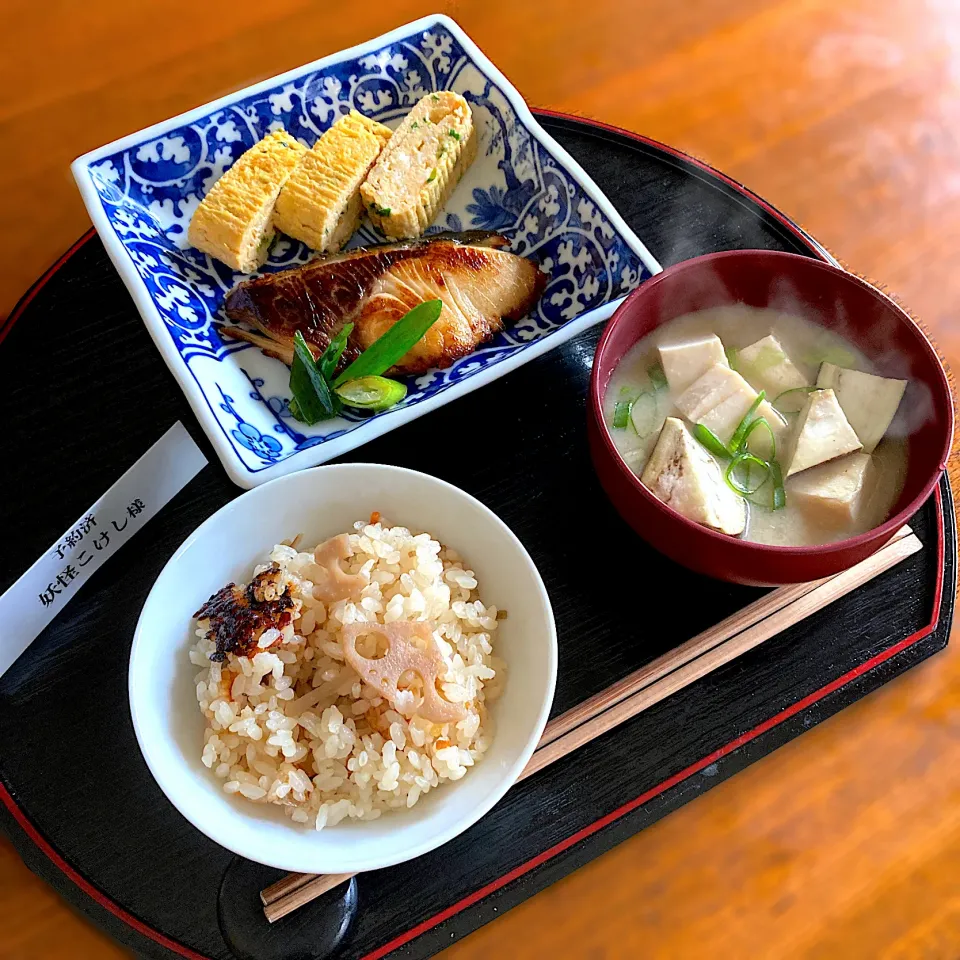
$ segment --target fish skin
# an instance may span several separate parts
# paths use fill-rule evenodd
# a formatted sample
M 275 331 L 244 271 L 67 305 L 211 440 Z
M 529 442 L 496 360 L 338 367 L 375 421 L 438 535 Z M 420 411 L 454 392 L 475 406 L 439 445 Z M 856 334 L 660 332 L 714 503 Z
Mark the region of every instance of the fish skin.
M 433 249 L 433 256 L 407 259 L 394 264 L 377 278 L 364 302 L 355 328 L 361 348 L 365 350 L 418 303 L 439 298 L 444 304 L 440 318 L 408 352 L 394 371 L 408 374 L 421 374 L 434 367 L 448 367 L 502 330 L 506 321 L 519 320 L 538 300 L 547 278 L 531 261 L 509 253 L 467 246 L 442 244 Z
M 502 329 L 504 320 L 520 319 L 537 302 L 547 280 L 534 262 L 500 250 L 508 241 L 499 235 L 476 231 L 469 234 L 438 235 L 321 257 L 294 269 L 241 282 L 227 297 L 225 311 L 231 321 L 252 325 L 254 332 L 228 325 L 220 329 L 226 336 L 249 341 L 268 354 L 290 364 L 293 354 L 293 336 L 298 330 L 318 357 L 347 322 L 355 323 L 341 363 L 348 364 L 411 308 L 424 300 L 439 298 L 445 304 L 439 320 L 391 372 L 398 373 L 421 373 L 433 367 L 447 367 Z

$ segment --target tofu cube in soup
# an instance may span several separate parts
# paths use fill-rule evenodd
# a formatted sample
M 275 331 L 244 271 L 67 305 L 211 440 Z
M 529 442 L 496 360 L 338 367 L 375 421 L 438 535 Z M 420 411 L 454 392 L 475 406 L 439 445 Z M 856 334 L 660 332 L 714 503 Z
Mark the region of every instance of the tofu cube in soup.
M 824 362 L 819 371 L 817 386 L 832 388 L 848 421 L 858 437 L 865 452 L 872 453 L 894 418 L 906 388 L 907 381 L 882 377 Z
M 739 351 L 736 363 L 738 369 L 754 388 L 765 391 L 768 398 L 774 400 L 786 391 L 809 386 L 807 379 L 792 362 L 783 349 L 779 341 L 771 334 Z
M 824 526 L 843 526 L 859 522 L 870 497 L 874 484 L 873 457 L 860 451 L 840 457 L 804 471 L 790 480 L 787 490 L 788 497 L 802 508 L 808 518 Z
M 708 370 L 717 364 L 728 366 L 723 345 L 719 337 L 711 334 L 700 338 L 659 346 L 659 356 L 671 391 L 675 394 L 681 393 Z
M 832 389 L 820 389 L 810 393 L 804 406 L 800 412 L 792 439 L 783 461 L 786 466 L 785 476 L 790 476 L 830 460 L 861 449 L 861 443 L 846 418 Z
M 746 502 L 728 487 L 723 478 L 719 465 L 695 439 L 681 420 L 671 417 L 666 419 L 654 449 L 641 477 L 641 482 L 660 500 L 688 519 L 724 533 L 736 536 L 744 531 L 746 524 Z
M 728 443 L 739 425 L 759 395 L 742 376 L 724 363 L 714 365 L 685 390 L 676 401 L 677 408 L 691 423 L 702 424 L 713 432 L 724 443 Z M 757 408 L 756 415 L 768 421 L 779 449 L 786 434 L 786 422 L 765 399 Z M 762 428 L 751 433 L 750 450 L 761 457 L 770 455 L 769 436 Z

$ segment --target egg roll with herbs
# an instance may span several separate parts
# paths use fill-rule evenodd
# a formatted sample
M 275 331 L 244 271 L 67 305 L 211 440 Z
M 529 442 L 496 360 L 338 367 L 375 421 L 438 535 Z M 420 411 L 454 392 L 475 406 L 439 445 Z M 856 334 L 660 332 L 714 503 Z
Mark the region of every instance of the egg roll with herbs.
M 462 96 L 451 91 L 440 91 L 426 95 L 420 100 L 395 131 L 361 187 L 361 195 L 371 221 L 389 239 L 413 238 L 421 236 L 443 206 L 476 154 L 476 135 L 470 106 Z

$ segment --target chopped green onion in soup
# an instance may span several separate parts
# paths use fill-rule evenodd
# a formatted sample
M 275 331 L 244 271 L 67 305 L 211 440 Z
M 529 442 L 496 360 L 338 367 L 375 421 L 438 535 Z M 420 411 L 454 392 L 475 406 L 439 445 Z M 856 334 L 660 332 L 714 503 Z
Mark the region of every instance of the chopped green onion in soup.
M 661 363 L 657 362 L 649 367 L 647 373 L 651 384 L 656 391 L 668 389 L 668 382 L 665 372 Z
M 616 402 L 612 420 L 612 425 L 614 429 L 621 430 L 625 430 L 630 422 L 631 409 L 634 401 L 626 400 Z
M 648 393 L 641 393 L 633 403 L 630 414 L 632 425 L 638 437 L 644 438 L 649 436 L 659 429 L 658 416 L 658 403 L 655 395 Z
M 703 424 L 696 424 L 694 427 L 694 436 L 702 446 L 715 456 L 721 459 L 729 459 L 732 455 L 730 450 L 720 439 L 715 433 Z

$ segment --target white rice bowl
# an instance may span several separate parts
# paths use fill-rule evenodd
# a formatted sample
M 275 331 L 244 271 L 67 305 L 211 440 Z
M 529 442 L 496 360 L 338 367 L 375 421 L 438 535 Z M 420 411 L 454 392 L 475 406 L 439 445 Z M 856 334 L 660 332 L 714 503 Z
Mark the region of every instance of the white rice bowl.
M 276 565 L 293 601 L 292 621 L 281 629 L 267 628 L 247 656 L 229 652 L 218 662 L 209 620 L 198 621 L 190 661 L 202 670 L 194 676 L 198 704 L 206 720 L 200 760 L 238 800 L 279 806 L 295 823 L 320 830 L 347 820 L 374 820 L 386 811 L 410 808 L 432 790 L 463 778 L 487 751 L 493 732 L 487 706 L 500 692 L 505 667 L 493 654 L 500 610 L 483 604 L 474 572 L 429 533 L 412 534 L 406 527 L 358 521 L 348 539 L 354 556 L 340 563 L 345 574 L 359 574 L 369 581 L 356 598 L 325 604 L 314 597 L 311 569 L 316 570 L 313 549 L 277 544 L 252 576 Z M 463 720 L 436 724 L 407 709 L 404 716 L 345 661 L 341 629 L 354 622 L 389 623 L 400 620 L 434 622 L 434 640 L 443 658 L 442 696 L 465 709 Z
M 550 600 L 534 562 L 508 526 L 481 502 L 451 484 L 419 472 L 383 464 L 345 463 L 298 471 L 255 487 L 226 503 L 186 538 L 159 574 L 143 606 L 130 651 L 129 700 L 132 722 L 146 768 L 166 798 L 192 826 L 219 845 L 245 858 L 283 870 L 310 873 L 347 873 L 378 869 L 419 856 L 455 838 L 493 808 L 521 773 L 539 741 L 551 708 L 557 669 L 557 638 Z M 495 702 L 490 696 L 502 673 L 483 683 L 484 704 L 490 712 L 477 734 L 486 738 L 486 750 L 457 782 L 437 777 L 439 788 L 422 793 L 413 807 L 369 820 L 347 818 L 318 830 L 296 823 L 280 804 L 251 801 L 223 790 L 227 779 L 216 775 L 220 757 L 209 769 L 200 760 L 208 720 L 198 707 L 196 676 L 212 665 L 191 663 L 190 650 L 197 644 L 195 612 L 227 583 L 249 583 L 257 562 L 266 562 L 279 539 L 303 532 L 303 546 L 318 544 L 348 529 L 353 518 L 369 517 L 372 510 L 463 552 L 464 568 L 475 571 L 479 598 L 509 612 L 490 635 L 495 654 L 507 665 L 506 679 Z M 198 836 L 198 851 L 208 850 Z

